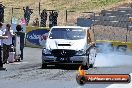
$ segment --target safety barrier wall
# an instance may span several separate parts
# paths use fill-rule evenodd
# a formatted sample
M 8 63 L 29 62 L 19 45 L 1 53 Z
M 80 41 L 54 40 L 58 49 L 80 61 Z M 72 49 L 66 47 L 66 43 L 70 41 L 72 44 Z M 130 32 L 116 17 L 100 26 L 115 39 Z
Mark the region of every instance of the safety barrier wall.
M 45 44 L 48 32 L 49 32 L 49 28 L 39 27 L 31 26 L 27 26 L 26 29 L 25 43 L 25 46 L 30 47 L 34 47 L 39 48 L 37 47 L 41 48 L 45 46 Z

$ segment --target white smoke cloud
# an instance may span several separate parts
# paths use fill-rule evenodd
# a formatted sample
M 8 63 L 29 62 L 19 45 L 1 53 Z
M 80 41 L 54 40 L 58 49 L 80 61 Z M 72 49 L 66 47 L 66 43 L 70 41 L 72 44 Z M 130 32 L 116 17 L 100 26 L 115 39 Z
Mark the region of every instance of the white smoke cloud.
M 101 49 L 101 53 L 98 53 L 95 61 L 95 67 L 110 67 L 125 66 L 132 66 L 132 53 L 131 55 L 127 55 L 123 52 L 118 52 L 111 48 L 112 47 L 108 44 L 103 45 L 97 47 Z
M 111 53 L 105 54 L 102 53 L 98 54 L 95 62 L 95 66 L 98 67 L 111 67 L 116 66 L 114 67 L 119 66 L 127 66 L 131 65 L 132 67 L 132 56 L 126 55 L 120 55 L 116 53 Z

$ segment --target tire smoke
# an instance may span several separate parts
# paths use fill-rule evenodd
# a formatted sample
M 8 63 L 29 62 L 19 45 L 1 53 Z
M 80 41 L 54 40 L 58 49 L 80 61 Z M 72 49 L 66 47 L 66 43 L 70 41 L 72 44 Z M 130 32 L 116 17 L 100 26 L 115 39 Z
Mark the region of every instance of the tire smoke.
M 121 52 L 114 50 L 114 48 L 109 45 L 111 44 L 105 44 L 97 46 L 98 49 L 100 49 L 100 53 L 98 53 L 95 61 L 95 67 L 111 67 L 126 66 L 132 66 L 132 52 L 131 54 L 130 52 L 128 56 L 125 52 Z

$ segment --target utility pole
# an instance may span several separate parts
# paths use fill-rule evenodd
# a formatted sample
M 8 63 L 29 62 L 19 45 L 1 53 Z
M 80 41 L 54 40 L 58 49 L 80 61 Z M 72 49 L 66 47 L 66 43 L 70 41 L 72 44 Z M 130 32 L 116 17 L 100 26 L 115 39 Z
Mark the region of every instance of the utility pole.
M 39 17 L 41 12 L 41 6 L 39 1 Z

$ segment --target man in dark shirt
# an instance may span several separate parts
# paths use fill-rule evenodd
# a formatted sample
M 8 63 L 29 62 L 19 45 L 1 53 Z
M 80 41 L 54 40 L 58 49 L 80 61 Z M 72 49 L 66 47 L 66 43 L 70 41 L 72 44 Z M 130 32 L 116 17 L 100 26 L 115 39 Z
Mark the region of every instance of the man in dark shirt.
M 21 25 L 17 25 L 16 27 L 17 33 L 16 31 L 16 35 L 20 36 L 20 47 L 21 55 L 20 56 L 22 61 L 23 59 L 23 53 L 24 45 L 25 33 L 20 31 L 22 30 L 22 29 Z
M 23 8 L 24 12 L 24 19 L 26 20 L 26 24 L 27 26 L 30 20 L 30 17 L 33 12 L 31 8 L 30 10 L 28 5 L 25 10 L 24 6 Z
M 49 28 L 53 27 L 53 12 L 50 12 L 49 15 Z
M 5 5 L 4 7 L 1 3 L 0 6 L 0 22 L 4 22 L 4 13 Z
M 47 16 L 47 12 L 46 9 L 44 9 L 41 14 L 40 16 L 41 18 L 40 26 L 42 27 L 46 27 Z
M 57 24 L 58 12 L 54 12 L 53 15 L 53 26 L 57 26 Z
M 1 50 L 2 52 L 1 46 L 2 48 L 2 39 L 7 39 L 9 37 L 7 36 L 3 36 L 2 25 L 3 27 L 3 25 L 0 21 L 0 70 L 5 70 L 5 68 L 3 68 L 2 55 Z

